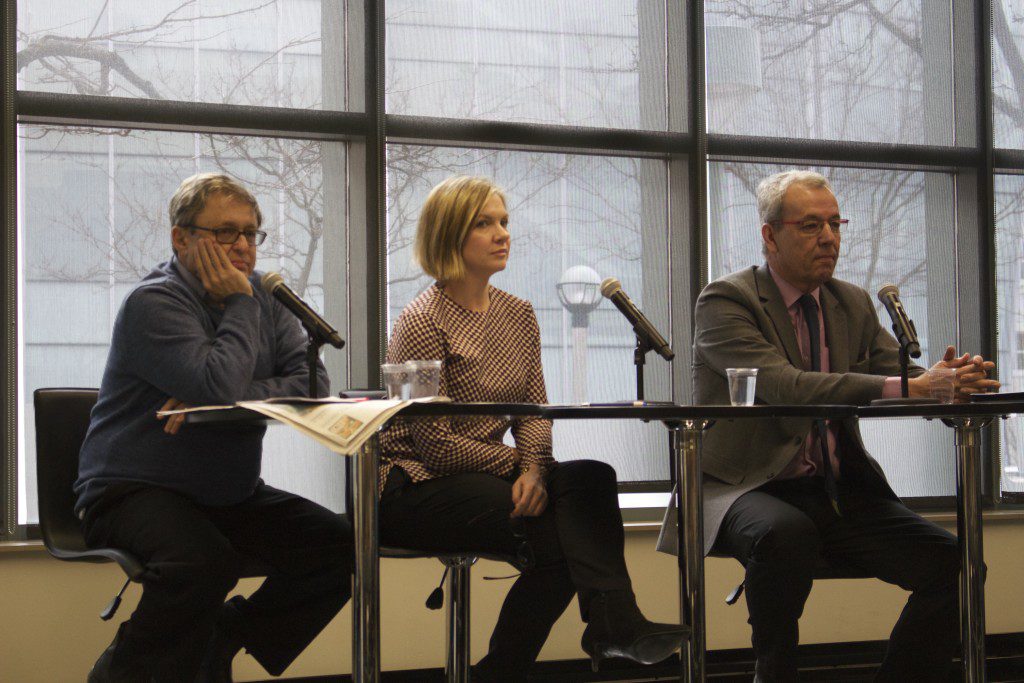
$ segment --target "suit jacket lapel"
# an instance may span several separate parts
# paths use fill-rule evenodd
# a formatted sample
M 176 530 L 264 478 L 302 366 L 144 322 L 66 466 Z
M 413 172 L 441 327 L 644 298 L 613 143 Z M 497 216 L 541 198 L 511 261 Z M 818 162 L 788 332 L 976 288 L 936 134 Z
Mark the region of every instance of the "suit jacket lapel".
M 850 364 L 849 347 L 849 334 L 847 318 L 845 312 L 832 292 L 826 286 L 822 286 L 820 292 L 820 298 L 824 319 L 827 342 L 829 347 L 830 372 L 843 373 L 849 371 Z
M 781 295 L 770 274 L 766 265 L 755 269 L 755 283 L 761 303 L 766 314 L 771 321 L 776 333 L 791 364 L 799 368 L 803 368 L 803 362 L 801 357 L 794 327 Z

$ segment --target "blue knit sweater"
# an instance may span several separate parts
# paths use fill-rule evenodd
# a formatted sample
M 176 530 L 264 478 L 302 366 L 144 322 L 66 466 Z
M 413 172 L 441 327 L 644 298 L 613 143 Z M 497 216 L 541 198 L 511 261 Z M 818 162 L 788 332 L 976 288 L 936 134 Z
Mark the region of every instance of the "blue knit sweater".
M 259 482 L 264 427 L 227 428 L 214 425 L 183 425 L 176 435 L 166 434 L 155 413 L 171 396 L 190 405 L 232 404 L 237 401 L 307 394 L 306 338 L 296 318 L 259 286 L 260 274 L 252 274 L 253 296 L 237 294 L 225 298 L 223 309 L 204 303 L 205 291 L 200 281 L 175 259 L 157 266 L 126 296 L 114 324 L 109 354 L 91 423 L 80 454 L 79 478 L 75 485 L 78 512 L 93 503 L 110 483 L 121 481 L 141 482 L 176 490 L 205 505 L 231 505 L 250 496 Z M 328 393 L 328 375 L 320 363 L 318 385 L 320 395 Z

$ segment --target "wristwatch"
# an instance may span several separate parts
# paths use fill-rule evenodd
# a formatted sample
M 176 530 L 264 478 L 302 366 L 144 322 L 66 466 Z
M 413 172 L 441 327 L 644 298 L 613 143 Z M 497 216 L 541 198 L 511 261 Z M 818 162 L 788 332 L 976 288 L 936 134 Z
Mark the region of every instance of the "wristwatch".
M 535 469 L 543 477 L 546 472 L 546 468 L 538 463 L 534 462 L 525 462 L 520 465 L 519 474 L 522 476 Z

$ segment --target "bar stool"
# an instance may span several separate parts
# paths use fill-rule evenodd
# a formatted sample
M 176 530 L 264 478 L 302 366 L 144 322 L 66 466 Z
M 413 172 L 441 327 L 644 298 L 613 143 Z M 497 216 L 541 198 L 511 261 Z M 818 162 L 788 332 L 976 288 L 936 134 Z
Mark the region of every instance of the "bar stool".
M 445 678 L 448 683 L 468 683 L 470 671 L 470 588 L 471 568 L 480 558 L 512 564 L 514 557 L 474 552 L 441 552 L 382 546 L 379 550 L 379 557 L 393 559 L 410 559 L 435 558 L 445 566 L 447 601 L 445 634 L 446 638 Z M 384 399 L 388 395 L 382 390 L 357 390 L 352 389 L 339 392 L 342 398 Z M 347 492 L 346 501 L 346 511 L 351 519 L 351 491 L 348 487 L 352 481 L 351 459 L 345 458 L 345 471 Z M 439 609 L 442 604 L 434 604 L 435 593 L 427 600 L 430 609 Z

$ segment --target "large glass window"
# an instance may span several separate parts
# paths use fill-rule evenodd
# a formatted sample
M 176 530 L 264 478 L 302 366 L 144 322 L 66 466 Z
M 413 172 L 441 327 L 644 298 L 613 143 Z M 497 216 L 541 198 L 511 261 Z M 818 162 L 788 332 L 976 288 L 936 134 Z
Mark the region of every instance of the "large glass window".
M 996 248 L 997 318 L 1000 377 L 1004 391 L 1024 391 L 1024 286 L 1024 176 L 1010 176 L 1000 175 L 995 178 L 997 213 Z M 1024 421 L 1018 415 L 1000 422 L 1001 456 L 1000 460 L 1002 491 L 1018 494 L 1024 493 Z
M 31 391 L 38 386 L 98 385 L 112 322 L 125 292 L 154 264 L 169 257 L 165 203 L 183 176 L 218 168 L 240 176 L 258 195 L 271 233 L 258 267 L 277 270 L 343 330 L 349 345 L 326 355 L 334 386 L 374 386 L 390 322 L 429 282 L 411 261 L 411 241 L 420 206 L 432 186 L 450 174 L 482 174 L 508 190 L 515 246 L 509 268 L 495 284 L 533 303 L 540 322 L 549 399 L 554 402 L 616 401 L 635 397 L 632 330 L 605 300 L 588 313 L 574 312 L 566 288 L 613 276 L 674 343 L 675 364 L 648 356 L 647 396 L 689 400 L 690 307 L 702 283 L 762 260 L 753 192 L 762 177 L 787 167 L 819 167 L 832 181 L 849 224 L 837 273 L 873 293 L 887 281 L 897 284 L 922 337 L 926 364 L 938 358 L 946 342 L 997 356 L 1006 389 L 1020 388 L 1023 324 L 1018 318 L 1021 177 L 1014 151 L 1024 149 L 1024 12 L 1021 0 L 992 0 L 992 120 L 998 161 L 997 302 L 986 302 L 987 277 L 975 254 L 988 253 L 993 207 L 984 205 L 991 140 L 978 140 L 978 114 L 987 103 L 976 86 L 982 39 L 971 4 L 915 0 L 720 0 L 686 3 L 603 0 L 472 2 L 465 0 L 382 0 L 386 38 L 381 65 L 362 15 L 379 5 L 343 0 L 16 0 L 17 97 L 3 92 L 19 115 L 17 180 L 4 176 L 5 196 L 18 201 L 17 223 L 3 226 L 19 267 L 8 272 L 3 287 L 16 288 L 21 312 L 6 323 L 17 335 L 21 361 L 5 370 L 18 378 L 18 443 L 0 469 L 0 489 L 17 456 L 20 523 L 35 521 Z M 909 497 L 949 496 L 954 479 L 949 433 L 931 423 L 864 423 L 868 448 L 881 460 L 898 492 Z M 621 482 L 665 482 L 667 450 L 662 427 L 628 422 L 557 423 L 554 447 L 559 458 L 595 457 L 615 464 Z M 268 433 L 266 478 L 340 510 L 340 462 L 276 428 Z M 364 112 L 364 80 L 383 71 L 385 105 L 386 159 L 372 159 L 377 120 L 300 111 Z M 1020 439 L 1012 420 L 1001 429 L 1001 483 L 1006 491 L 1024 492 Z M 689 65 L 690 11 L 704 11 L 706 64 Z M 160 119 L 158 100 L 190 102 L 184 122 Z M 387 224 L 377 226 L 371 214 L 378 182 L 386 188 Z M 695 73 L 706 74 L 706 120 L 687 110 L 701 95 Z M 981 329 L 987 319 L 998 320 L 997 348 L 980 348 L 994 330 Z
M 1024 6 L 1017 0 L 993 0 L 992 5 L 993 110 L 995 122 L 995 146 L 1001 148 L 1024 149 Z
M 261 206 L 269 238 L 260 248 L 257 270 L 281 272 L 290 287 L 321 310 L 344 311 L 337 303 L 346 277 L 343 253 L 345 222 L 341 216 L 324 214 L 325 193 L 345 193 L 344 180 L 337 172 L 346 165 L 344 144 L 303 140 L 63 127 L 25 126 L 20 129 L 21 169 L 20 175 L 21 295 L 23 434 L 20 464 L 22 501 L 19 514 L 22 524 L 36 521 L 33 395 L 35 388 L 53 386 L 99 387 L 114 319 L 127 292 L 158 263 L 171 258 L 168 201 L 182 179 L 202 170 L 232 173 L 254 192 Z M 270 429 L 265 444 L 264 476 L 267 480 L 341 510 L 340 464 L 312 441 L 284 429 Z M 336 371 L 347 361 L 342 352 L 331 350 L 327 360 Z M 346 320 L 334 316 L 333 320 L 343 329 Z
M 511 0 L 495 3 L 455 0 L 396 0 L 387 3 L 387 109 L 394 114 L 658 130 L 667 127 L 666 94 L 665 3 L 580 0 L 553 2 L 546 0 Z
M 261 0 L 153 0 L 145 2 L 18 0 L 18 72 L 20 89 L 62 93 L 297 108 L 346 108 L 336 94 L 344 91 L 345 74 L 344 0 L 291 0 L 284 2 Z
M 599 292 L 598 285 L 605 277 L 617 277 L 631 297 L 660 329 L 667 331 L 672 300 L 668 293 L 668 207 L 665 189 L 667 169 L 663 161 L 616 157 L 393 145 L 389 148 L 388 311 L 390 323 L 414 297 L 432 283 L 412 261 L 412 245 L 419 209 L 433 185 L 452 174 L 483 175 L 494 179 L 506 190 L 513 246 L 508 268 L 491 279 L 494 285 L 532 303 L 541 329 L 542 355 L 550 403 L 605 402 L 636 399 L 636 387 L 632 361 L 635 338 L 627 321 Z M 555 421 L 554 448 L 558 459 L 595 458 L 614 463 L 621 481 L 664 480 L 668 477 L 664 427 L 626 421 Z M 669 366 L 651 354 L 646 384 L 648 398 L 667 400 L 673 395 Z M 586 290 L 577 303 L 571 292 Z
M 719 0 L 705 4 L 709 128 L 713 132 L 734 135 L 940 145 L 953 144 L 950 5 L 926 0 L 866 0 L 858 2 L 808 2 L 804 0 Z

